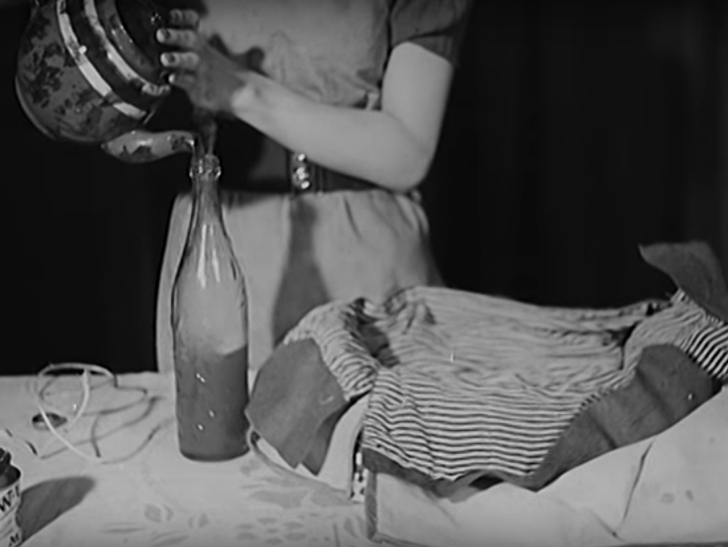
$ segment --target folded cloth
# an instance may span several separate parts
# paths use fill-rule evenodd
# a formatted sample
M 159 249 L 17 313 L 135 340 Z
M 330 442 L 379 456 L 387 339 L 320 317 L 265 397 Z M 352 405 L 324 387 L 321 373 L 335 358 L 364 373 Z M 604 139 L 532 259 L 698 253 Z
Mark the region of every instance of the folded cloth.
M 651 435 L 660 433 L 689 414 L 719 391 L 719 384 L 709 373 L 699 366 L 684 352 L 670 345 L 647 346 L 641 356 L 631 380 L 625 385 L 608 393 L 585 407 L 577 414 L 547 453 L 540 465 L 527 477 L 514 477 L 511 482 L 532 489 L 539 489 L 563 473 L 614 449 L 637 442 Z
M 264 439 L 252 437 L 253 447 L 269 464 L 308 479 L 312 479 L 325 484 L 345 495 L 353 501 L 362 501 L 363 495 L 357 498 L 352 479 L 356 475 L 355 462 L 352 456 L 355 452 L 355 446 L 360 430 L 367 403 L 366 395 L 352 405 L 337 419 L 321 464 L 316 466 L 312 471 L 304 462 L 294 468 L 290 467 L 281 457 L 279 452 L 275 449 Z M 318 452 L 314 449 L 311 453 L 318 456 Z
M 615 328 L 624 315 L 601 315 L 594 331 L 587 327 L 592 320 L 578 311 L 555 318 L 546 310 L 524 314 L 499 333 L 497 318 L 484 311 L 475 337 L 461 327 L 458 331 L 478 345 L 479 352 L 461 368 L 456 357 L 454 363 L 432 367 L 424 360 L 409 360 L 404 364 L 381 370 L 372 389 L 362 443 L 365 466 L 373 471 L 399 474 L 444 496 L 484 476 L 495 477 L 532 489 L 541 488 L 561 472 L 610 449 L 655 434 L 687 414 L 717 391 L 708 377 L 691 378 L 702 371 L 682 368 L 675 382 L 669 381 L 668 363 L 655 363 L 657 381 L 642 381 L 649 366 L 642 366 L 647 348 L 660 344 L 672 344 L 677 347 L 699 330 L 711 325 L 711 319 L 695 304 L 675 297 L 667 308 L 638 319 L 624 343 L 624 330 Z M 579 457 L 565 450 L 559 460 L 547 459 L 578 415 L 606 397 L 616 400 L 595 424 L 611 423 L 608 433 L 631 427 L 621 436 L 600 435 L 604 442 L 585 445 L 579 435 L 571 441 L 572 447 L 580 449 Z M 660 385 L 667 387 L 651 399 L 662 403 L 652 420 L 624 419 L 636 411 L 650 411 L 639 396 Z M 560 326 L 554 319 L 569 321 Z M 690 400 L 685 389 L 692 389 Z
M 441 497 L 397 476 L 382 474 L 373 475 L 367 498 L 367 519 L 370 537 L 390 544 L 429 547 L 598 547 L 650 545 L 654 547 L 724 547 L 728 538 L 728 520 L 724 515 L 728 503 L 728 474 L 723 472 L 728 458 L 728 388 L 724 390 L 687 417 L 658 435 L 617 449 L 569 471 L 540 491 L 533 492 L 508 483 L 501 483 L 484 490 L 466 487 L 449 496 Z
M 275 449 L 290 467 L 295 468 L 302 463 L 308 453 L 322 454 L 327 446 L 331 429 L 325 426 L 330 417 L 340 414 L 348 405 L 334 377 L 325 371 L 318 346 L 310 340 L 304 340 L 280 346 L 257 373 L 246 412 L 256 431 Z M 314 472 L 321 467 L 323 460 L 323 455 L 311 467 Z
M 363 425 L 362 445 L 366 466 L 374 472 L 397 473 L 444 496 L 486 475 L 538 489 L 567 469 L 614 448 L 653 435 L 684 417 L 715 393 L 714 381 L 724 381 L 728 363 L 728 332 L 720 314 L 725 286 L 708 247 L 698 244 L 650 246 L 642 250 L 644 258 L 673 276 L 680 288 L 669 301 L 647 301 L 616 309 L 596 310 L 539 307 L 506 299 L 441 288 L 417 287 L 400 292 L 379 307 L 365 301 L 335 302 L 315 309 L 301 321 L 258 375 L 249 412 L 252 424 L 293 468 L 314 453 L 324 454 L 327 443 L 324 423 L 363 394 L 371 395 Z M 306 381 L 294 381 L 289 397 L 271 396 L 282 389 L 273 385 L 285 378 L 299 378 L 305 368 Z M 597 428 L 589 443 L 578 442 Z M 666 345 L 672 348 L 646 351 L 649 347 Z M 647 394 L 656 405 L 640 403 Z M 327 405 L 320 402 L 321 393 L 326 393 Z M 304 349 L 312 340 L 317 350 Z M 704 307 L 707 299 L 719 306 Z M 575 435 L 564 444 L 565 434 Z

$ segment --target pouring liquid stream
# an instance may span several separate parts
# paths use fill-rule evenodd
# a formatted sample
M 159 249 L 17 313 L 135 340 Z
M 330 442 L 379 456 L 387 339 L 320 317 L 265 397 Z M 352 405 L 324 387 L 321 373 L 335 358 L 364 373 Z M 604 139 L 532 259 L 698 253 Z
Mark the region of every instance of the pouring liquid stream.
M 198 137 L 195 144 L 195 154 L 199 157 L 209 154 L 213 154 L 216 142 L 217 134 L 217 123 L 212 113 L 200 109 L 196 109 L 193 113 L 193 120 L 198 130 Z

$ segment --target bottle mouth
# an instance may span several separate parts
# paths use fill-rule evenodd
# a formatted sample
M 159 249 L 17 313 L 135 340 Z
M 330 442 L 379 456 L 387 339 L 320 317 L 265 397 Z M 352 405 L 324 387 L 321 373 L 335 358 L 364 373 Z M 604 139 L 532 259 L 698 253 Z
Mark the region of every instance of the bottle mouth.
M 215 155 L 211 153 L 206 153 L 196 157 L 195 157 L 191 163 L 189 176 L 193 178 L 207 178 L 218 179 L 221 175 L 222 171 L 219 158 Z

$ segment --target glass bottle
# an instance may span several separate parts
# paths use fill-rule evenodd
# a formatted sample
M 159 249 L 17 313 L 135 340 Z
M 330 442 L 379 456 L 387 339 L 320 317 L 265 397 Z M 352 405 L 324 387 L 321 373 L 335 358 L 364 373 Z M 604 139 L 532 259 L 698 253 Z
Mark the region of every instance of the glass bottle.
M 172 321 L 176 386 L 176 408 L 179 450 L 187 458 L 200 461 L 217 461 L 233 459 L 248 452 L 247 438 L 248 422 L 244 413 L 248 400 L 248 306 L 244 276 L 225 228 L 218 193 L 218 182 L 221 172 L 218 158 L 210 153 L 194 155 L 190 172 L 193 196 L 191 217 L 184 249 L 172 291 Z

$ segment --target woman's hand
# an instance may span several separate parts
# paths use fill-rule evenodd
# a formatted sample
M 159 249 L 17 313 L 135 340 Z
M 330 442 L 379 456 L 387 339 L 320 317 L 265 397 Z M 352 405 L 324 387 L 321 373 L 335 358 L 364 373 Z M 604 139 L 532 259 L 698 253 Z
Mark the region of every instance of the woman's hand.
M 160 59 L 163 65 L 171 71 L 169 78 L 171 84 L 184 90 L 193 104 L 197 107 L 217 113 L 232 114 L 232 104 L 234 95 L 246 85 L 246 69 L 216 49 L 198 33 L 199 17 L 197 12 L 190 10 L 171 10 L 170 15 L 170 27 L 158 30 L 157 40 L 164 45 L 173 47 L 174 51 L 163 53 Z

